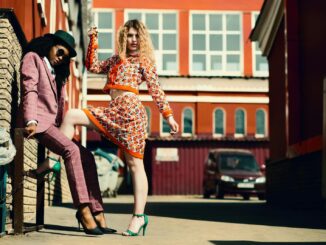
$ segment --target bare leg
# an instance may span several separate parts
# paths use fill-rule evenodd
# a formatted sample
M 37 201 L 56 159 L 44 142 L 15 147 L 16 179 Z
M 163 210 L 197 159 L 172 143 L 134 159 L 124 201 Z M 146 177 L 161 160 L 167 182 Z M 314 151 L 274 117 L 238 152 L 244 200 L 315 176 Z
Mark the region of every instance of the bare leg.
M 85 126 L 92 129 L 96 129 L 95 125 L 91 122 L 83 111 L 79 109 L 70 109 L 66 114 L 64 118 L 64 120 L 61 126 L 60 127 L 60 131 L 70 139 L 72 139 L 74 135 L 75 131 L 75 126 L 78 125 Z M 37 173 L 41 173 L 45 171 L 50 168 L 52 168 L 55 163 L 56 162 L 47 158 L 38 168 L 36 171 Z M 55 159 L 59 159 L 59 157 L 55 154 L 51 152 L 47 156 Z
M 96 129 L 95 125 L 91 122 L 87 116 L 82 110 L 78 109 L 70 109 L 66 114 L 64 118 L 64 120 L 60 127 L 60 131 L 66 135 L 69 139 L 72 139 L 74 135 L 75 131 L 75 126 L 79 125 L 80 126 L 85 126 L 88 128 L 92 129 Z
M 126 160 L 129 167 L 131 171 L 131 175 L 132 179 L 134 195 L 134 209 L 133 214 L 143 214 L 145 207 L 147 199 L 148 191 L 148 184 L 147 177 L 145 172 L 143 160 L 138 158 L 136 158 L 127 153 L 125 153 Z M 144 217 L 139 217 L 133 216 L 129 225 L 128 229 L 133 232 L 138 232 L 139 228 L 144 224 Z M 127 235 L 129 233 L 123 233 Z

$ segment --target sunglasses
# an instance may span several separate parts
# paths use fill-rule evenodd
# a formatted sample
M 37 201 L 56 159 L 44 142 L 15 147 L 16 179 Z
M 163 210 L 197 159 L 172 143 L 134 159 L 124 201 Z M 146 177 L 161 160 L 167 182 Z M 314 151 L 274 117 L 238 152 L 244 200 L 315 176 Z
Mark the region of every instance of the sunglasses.
M 56 52 L 56 54 L 58 57 L 62 57 L 65 61 L 69 61 L 70 59 L 69 55 L 66 54 L 64 49 L 60 48 L 58 48 Z

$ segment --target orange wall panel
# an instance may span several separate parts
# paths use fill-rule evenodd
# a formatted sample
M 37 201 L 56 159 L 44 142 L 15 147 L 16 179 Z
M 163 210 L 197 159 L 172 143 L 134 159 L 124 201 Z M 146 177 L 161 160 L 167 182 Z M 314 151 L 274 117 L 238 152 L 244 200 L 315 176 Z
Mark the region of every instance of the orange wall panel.
M 189 26 L 189 11 L 185 10 L 184 10 L 180 12 L 179 17 L 179 30 L 183 30 L 179 32 L 179 71 L 180 75 L 188 75 L 189 73 L 189 28 L 183 28 Z
M 260 10 L 263 1 L 261 0 L 213 0 L 179 0 L 171 2 L 171 0 L 150 0 L 152 1 L 144 0 L 131 0 L 117 1 L 97 0 L 93 0 L 93 8 L 133 8 L 140 9 L 138 8 L 149 9 L 175 9 L 190 10 L 194 9 L 201 10 L 214 10 L 212 9 L 221 10 L 237 10 L 250 11 L 254 10 L 256 11 Z
M 251 12 L 245 12 L 243 15 L 243 32 L 244 60 L 244 76 L 245 76 L 249 77 L 253 75 L 252 68 L 252 43 L 249 37 L 251 32 L 252 27 L 251 20 Z

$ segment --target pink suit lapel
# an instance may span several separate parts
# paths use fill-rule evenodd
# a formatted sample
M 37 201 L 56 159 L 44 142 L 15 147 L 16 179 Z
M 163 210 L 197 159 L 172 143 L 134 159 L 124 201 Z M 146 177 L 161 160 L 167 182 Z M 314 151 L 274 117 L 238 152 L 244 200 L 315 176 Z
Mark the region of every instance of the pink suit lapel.
M 46 72 L 48 76 L 52 90 L 54 93 L 57 100 L 58 100 L 57 95 L 57 88 L 55 79 L 51 73 L 51 72 L 48 67 L 44 59 L 43 60 L 42 58 L 43 64 L 45 67 Z

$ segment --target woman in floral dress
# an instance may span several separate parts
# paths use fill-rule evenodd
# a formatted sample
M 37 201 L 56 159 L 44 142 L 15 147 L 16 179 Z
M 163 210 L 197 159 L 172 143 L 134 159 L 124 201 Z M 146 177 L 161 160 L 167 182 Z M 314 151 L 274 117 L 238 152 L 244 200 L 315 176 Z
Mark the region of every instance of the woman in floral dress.
M 107 74 L 107 82 L 103 90 L 111 96 L 111 100 L 108 103 L 107 107 L 92 107 L 82 110 L 75 109 L 68 111 L 62 124 L 61 129 L 69 138 L 73 137 L 75 125 L 83 125 L 98 131 L 118 146 L 124 151 L 127 163 L 131 171 L 134 194 L 134 207 L 133 214 L 128 229 L 121 234 L 128 236 L 135 236 L 139 234 L 141 230 L 145 233 L 148 222 L 148 217 L 144 213 L 148 192 L 148 184 L 143 162 L 146 135 L 147 121 L 147 117 L 145 109 L 137 95 L 139 92 L 139 86 L 142 82 L 146 82 L 149 94 L 151 95 L 159 110 L 167 122 L 171 129 L 171 134 L 177 133 L 179 129 L 178 123 L 174 120 L 173 113 L 159 84 L 155 64 L 154 54 L 149 33 L 143 23 L 137 20 L 129 20 L 118 30 L 118 54 L 114 55 L 105 61 L 98 61 L 97 56 L 97 33 L 96 28 L 92 28 L 89 33 L 90 39 L 87 56 L 86 66 L 89 71 L 95 73 L 103 73 Z

